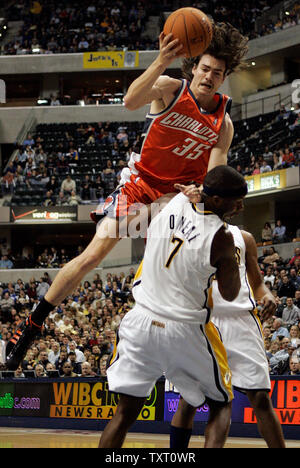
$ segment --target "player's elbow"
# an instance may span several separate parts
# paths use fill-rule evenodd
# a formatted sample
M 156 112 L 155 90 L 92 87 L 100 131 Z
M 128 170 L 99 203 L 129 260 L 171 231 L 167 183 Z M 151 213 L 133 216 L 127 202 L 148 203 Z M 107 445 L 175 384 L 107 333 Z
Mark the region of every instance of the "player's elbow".
M 124 106 L 129 110 L 133 111 L 139 108 L 139 107 L 136 102 L 132 97 L 126 95 L 124 98 L 123 103 L 124 101 Z

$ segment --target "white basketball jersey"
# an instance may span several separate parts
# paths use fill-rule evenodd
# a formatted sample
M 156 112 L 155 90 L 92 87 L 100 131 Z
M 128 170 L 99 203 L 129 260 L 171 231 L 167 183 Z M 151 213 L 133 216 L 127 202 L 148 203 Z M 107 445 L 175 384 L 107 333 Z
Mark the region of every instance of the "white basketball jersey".
M 222 227 L 223 223 L 219 217 L 211 212 L 200 211 L 199 206 L 190 203 L 186 196 L 179 194 L 172 199 L 167 205 L 152 221 L 147 233 L 147 243 L 143 261 L 136 275 L 133 287 L 133 294 L 137 305 L 161 318 L 183 322 L 206 323 L 210 320 L 210 309 L 208 303 L 208 299 L 211 282 L 216 270 L 210 263 L 211 249 L 212 242 L 217 231 Z
M 217 281 L 213 281 L 212 289 L 213 311 L 213 317 L 219 317 L 220 319 L 226 315 L 234 316 L 237 312 L 245 311 L 246 312 L 253 311 L 256 307 L 256 303 L 251 289 L 248 280 L 246 269 L 246 246 L 240 229 L 236 226 L 228 225 L 228 228 L 233 235 L 236 253 L 236 257 L 239 265 L 240 278 L 241 282 L 241 287 L 237 298 L 231 302 L 224 300 L 219 291 Z

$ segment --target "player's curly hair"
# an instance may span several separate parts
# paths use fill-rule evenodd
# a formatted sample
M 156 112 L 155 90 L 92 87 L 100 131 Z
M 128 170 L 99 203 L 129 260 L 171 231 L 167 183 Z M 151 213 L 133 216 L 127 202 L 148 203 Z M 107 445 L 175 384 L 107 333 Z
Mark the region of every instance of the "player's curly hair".
M 245 68 L 244 58 L 248 51 L 248 37 L 244 36 L 234 27 L 228 23 L 223 22 L 221 23 L 213 23 L 213 37 L 211 43 L 204 53 L 212 56 L 217 59 L 224 60 L 226 64 L 226 68 L 225 75 L 227 76 L 232 73 L 241 69 Z M 182 67 L 182 71 L 183 77 L 191 81 L 193 77 L 192 70 L 194 66 L 198 64 L 202 54 L 197 57 L 184 59 Z

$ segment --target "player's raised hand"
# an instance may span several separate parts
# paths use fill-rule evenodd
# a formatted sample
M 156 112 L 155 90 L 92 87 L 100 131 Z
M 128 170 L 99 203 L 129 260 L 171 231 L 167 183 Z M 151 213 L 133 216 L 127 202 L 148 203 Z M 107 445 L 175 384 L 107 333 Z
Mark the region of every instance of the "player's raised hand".
M 201 187 L 196 187 L 196 185 L 186 185 L 188 186 L 181 184 L 174 184 L 175 189 L 180 191 L 189 198 L 190 202 L 195 203 L 200 203 L 201 201 Z
M 164 66 L 168 66 L 177 58 L 184 55 L 179 53 L 183 48 L 178 39 L 174 39 L 172 34 L 165 35 L 162 31 L 159 37 L 159 46 L 160 48 L 159 59 Z

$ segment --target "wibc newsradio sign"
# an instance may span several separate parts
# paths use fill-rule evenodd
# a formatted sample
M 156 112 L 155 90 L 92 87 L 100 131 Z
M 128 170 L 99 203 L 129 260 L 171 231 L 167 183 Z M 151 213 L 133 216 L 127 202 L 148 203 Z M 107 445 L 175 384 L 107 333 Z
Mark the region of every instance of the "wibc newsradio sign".
M 271 396 L 275 410 L 281 424 L 300 425 L 300 380 L 278 380 L 276 381 L 272 380 Z M 257 423 L 253 408 L 246 407 L 244 410 L 244 415 L 243 422 L 248 423 Z
M 105 378 L 93 379 L 65 379 L 56 381 L 36 380 L 26 381 L 26 379 L 18 379 L 8 382 L 0 381 L 0 416 L 27 417 L 36 417 L 64 419 L 65 418 L 94 420 L 109 420 L 114 416 L 119 399 L 119 395 L 109 392 L 107 382 Z M 159 381 L 155 386 L 140 413 L 138 420 L 143 421 L 162 421 L 164 417 L 164 381 Z
M 115 413 L 119 396 L 108 391 L 108 383 L 104 377 L 99 379 L 65 379 L 56 381 L 19 379 L 7 381 L 0 379 L 0 416 L 25 417 L 60 419 L 71 418 L 83 420 L 110 420 Z M 274 408 L 283 427 L 293 427 L 293 438 L 300 438 L 300 377 L 272 377 L 271 396 Z M 164 380 L 157 383 L 139 415 L 138 421 L 170 421 L 177 410 L 179 399 L 179 394 L 164 391 Z M 245 428 L 256 425 L 256 419 L 252 408 L 246 395 L 236 391 L 232 409 L 232 423 L 245 424 Z M 207 422 L 209 415 L 209 407 L 205 405 L 197 410 L 195 421 Z

